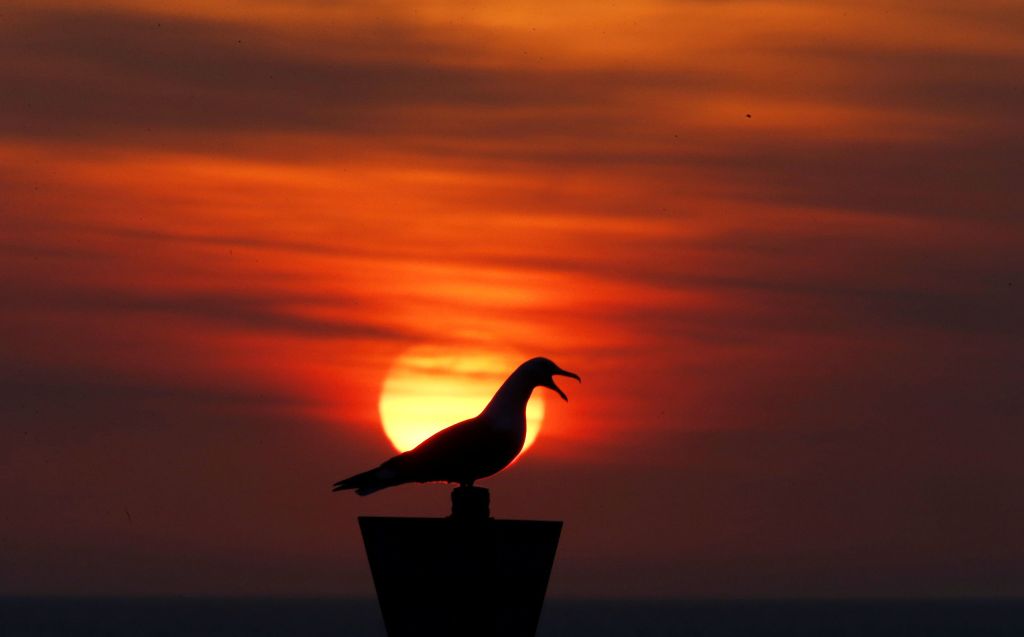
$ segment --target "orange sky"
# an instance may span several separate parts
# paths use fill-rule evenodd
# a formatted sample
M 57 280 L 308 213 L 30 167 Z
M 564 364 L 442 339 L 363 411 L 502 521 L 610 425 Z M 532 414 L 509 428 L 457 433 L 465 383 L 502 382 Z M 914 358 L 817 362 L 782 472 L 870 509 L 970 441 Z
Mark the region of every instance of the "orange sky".
M 549 399 L 545 429 L 525 459 L 487 483 L 500 516 L 564 519 L 567 526 L 550 590 L 562 596 L 885 595 L 1023 594 L 1021 498 L 1024 242 L 1020 159 L 1024 154 L 1024 11 L 1018 3 L 729 1 L 540 3 L 73 2 L 31 0 L 4 7 L 0 26 L 0 432 L 0 593 L 371 594 L 354 518 L 358 514 L 442 515 L 448 494 L 444 487 L 406 487 L 365 499 L 328 494 L 331 482 L 379 462 L 391 451 L 376 415 L 379 389 L 394 358 L 416 344 L 500 348 L 547 356 L 584 377 L 566 404 Z

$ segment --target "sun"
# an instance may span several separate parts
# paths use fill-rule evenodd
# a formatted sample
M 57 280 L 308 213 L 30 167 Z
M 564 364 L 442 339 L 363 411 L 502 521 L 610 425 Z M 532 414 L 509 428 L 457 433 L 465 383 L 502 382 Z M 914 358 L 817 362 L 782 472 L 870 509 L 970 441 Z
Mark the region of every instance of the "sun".
M 400 452 L 410 450 L 441 429 L 478 415 L 504 380 L 524 359 L 513 352 L 437 345 L 420 345 L 409 349 L 396 359 L 383 382 L 379 403 L 379 409 L 383 430 L 392 445 Z M 534 395 L 527 405 L 527 431 L 523 451 L 530 447 L 539 432 L 544 416 L 544 404 L 542 396 Z

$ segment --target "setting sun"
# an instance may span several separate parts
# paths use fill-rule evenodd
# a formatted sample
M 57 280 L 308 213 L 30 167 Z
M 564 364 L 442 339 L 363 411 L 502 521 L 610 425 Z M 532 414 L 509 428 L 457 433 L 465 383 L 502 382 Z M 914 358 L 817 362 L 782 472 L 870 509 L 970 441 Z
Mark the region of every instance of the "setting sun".
M 435 433 L 451 425 L 478 415 L 501 384 L 524 358 L 513 353 L 494 350 L 445 347 L 436 344 L 412 347 L 395 360 L 382 385 L 379 407 L 383 430 L 391 443 L 400 453 L 411 449 Z M 536 394 L 527 405 L 527 431 L 523 451 L 530 447 L 539 432 L 544 416 L 544 401 Z

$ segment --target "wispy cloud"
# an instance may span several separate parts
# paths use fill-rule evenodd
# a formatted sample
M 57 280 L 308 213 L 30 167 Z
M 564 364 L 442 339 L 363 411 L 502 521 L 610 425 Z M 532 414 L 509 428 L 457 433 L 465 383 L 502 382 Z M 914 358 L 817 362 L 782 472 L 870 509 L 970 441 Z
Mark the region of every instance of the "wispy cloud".
M 211 488 L 275 534 L 264 543 L 282 556 L 309 536 L 286 520 L 266 521 L 259 498 L 194 450 L 214 449 L 236 473 L 266 463 L 260 483 L 283 508 L 341 453 L 346 467 L 387 446 L 375 429 L 377 391 L 392 359 L 412 342 L 489 343 L 550 355 L 586 378 L 568 411 L 549 410 L 550 425 L 509 492 L 593 515 L 571 489 L 601 489 L 619 517 L 659 520 L 657 550 L 677 551 L 679 537 L 697 533 L 681 561 L 712 549 L 723 569 L 746 536 L 738 532 L 719 545 L 715 526 L 661 513 L 674 496 L 653 483 L 682 486 L 706 517 L 749 529 L 746 509 L 767 517 L 766 561 L 785 562 L 799 550 L 787 532 L 798 519 L 829 537 L 851 518 L 828 501 L 868 484 L 850 510 L 873 520 L 899 517 L 904 501 L 926 502 L 900 520 L 904 531 L 936 530 L 927 547 L 873 524 L 867 541 L 925 559 L 938 559 L 943 544 L 990 546 L 1021 469 L 1006 456 L 1021 411 L 1020 328 L 1024 323 L 1020 158 L 1023 152 L 1020 9 L 1000 2 L 687 2 L 381 5 L 316 2 L 131 3 L 112 0 L 85 8 L 73 2 L 21 3 L 0 15 L 0 294 L 0 386 L 12 480 L 24 485 L 57 458 L 82 474 L 80 490 L 104 501 L 146 499 L 143 489 L 118 486 L 134 471 L 154 483 L 167 529 L 178 506 L 203 521 L 160 536 L 214 555 L 229 545 L 232 526 L 199 496 Z M 979 525 L 954 531 L 914 521 L 936 519 L 934 485 L 957 492 L 959 516 Z M 21 518 L 19 547 L 55 520 L 4 489 Z M 588 535 L 579 541 L 639 570 L 653 561 Z M 274 443 L 268 450 L 232 426 L 251 421 Z M 836 559 L 834 590 L 841 591 L 857 559 Z M 69 504 L 82 528 L 115 528 Z M 937 594 L 957 587 L 941 577 L 912 591 Z M 568 462 L 587 479 L 552 480 Z M 583 591 L 589 567 L 583 557 L 572 585 Z M 52 479 L 36 486 L 41 498 L 62 492 Z M 153 440 L 126 424 L 149 418 Z M 629 524 L 608 522 L 612 535 L 636 532 Z M 822 518 L 800 508 L 803 501 L 826 507 Z M 45 423 L 46 445 L 25 442 Z M 106 461 L 136 455 L 123 472 Z M 821 581 L 794 570 L 794 581 Z

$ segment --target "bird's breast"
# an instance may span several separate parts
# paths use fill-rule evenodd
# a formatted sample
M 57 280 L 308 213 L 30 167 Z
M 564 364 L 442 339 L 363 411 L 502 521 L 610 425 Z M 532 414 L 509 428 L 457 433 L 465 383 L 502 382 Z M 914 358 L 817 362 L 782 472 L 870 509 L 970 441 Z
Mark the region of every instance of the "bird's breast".
M 514 439 L 521 436 L 525 439 L 526 423 L 525 414 L 518 416 L 507 416 L 492 419 L 488 424 L 488 428 L 495 434 L 505 438 L 510 438 Z
M 503 419 L 493 424 L 494 437 L 500 449 L 511 455 L 510 462 L 521 450 L 525 441 L 526 431 L 526 424 L 525 417 Z

